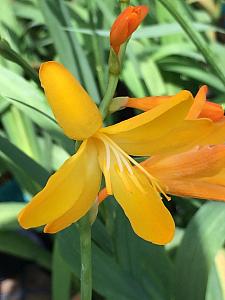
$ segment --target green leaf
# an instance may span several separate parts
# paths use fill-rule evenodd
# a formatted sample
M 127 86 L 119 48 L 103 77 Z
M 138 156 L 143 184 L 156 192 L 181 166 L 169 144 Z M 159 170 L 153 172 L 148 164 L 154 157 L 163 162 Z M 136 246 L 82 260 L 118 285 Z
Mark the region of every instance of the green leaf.
M 15 52 L 10 46 L 8 42 L 0 37 L 0 55 L 4 57 L 4 58 L 17 64 L 22 67 L 22 68 L 28 76 L 32 79 L 39 85 L 40 85 L 40 83 L 38 75 L 36 71 L 24 60 L 22 56 Z
M 149 297 L 141 286 L 129 273 L 125 272 L 121 268 L 116 262 L 112 256 L 107 254 L 103 251 L 94 243 L 92 244 L 93 264 L 93 286 L 94 290 L 100 294 L 108 299 L 113 300 L 119 299 L 122 300 L 141 300 L 139 299 L 148 300 Z M 79 278 L 81 265 L 80 264 L 80 255 L 79 232 L 76 225 L 74 225 L 69 228 L 63 231 L 58 234 L 59 240 L 59 249 L 62 256 L 65 261 L 68 265 L 71 271 Z
M 155 245 L 145 241 L 137 236 L 133 231 L 129 222 L 121 208 L 117 207 L 116 228 L 114 235 L 115 236 L 116 250 L 115 254 L 120 265 L 124 271 L 126 271 L 134 277 L 136 281 L 141 284 L 148 294 L 150 299 L 166 299 L 172 292 L 172 277 L 173 267 L 171 262 L 168 257 L 164 247 Z
M 210 271 L 207 288 L 206 295 L 206 300 L 215 300 L 213 299 L 220 300 L 224 300 L 225 298 L 225 267 L 224 269 L 225 263 L 225 251 L 221 249 L 222 250 L 219 250 L 215 258 L 214 263 Z
M 84 51 L 81 47 L 75 35 L 68 31 L 64 31 L 64 27 L 71 27 L 71 22 L 69 13 L 68 9 L 66 5 L 63 1 L 59 0 L 40 0 L 39 4 L 52 38 L 57 51 L 59 55 L 61 61 L 74 75 L 78 80 L 83 81 L 87 90 L 92 97 L 98 102 L 99 100 L 99 96 L 93 74 L 88 61 L 85 55 Z
M 28 260 L 30 260 L 49 270 L 51 269 L 51 254 L 36 242 L 32 240 L 31 239 L 30 237 L 26 236 L 20 232 L 7 231 L 3 230 L 5 231 L 0 231 L 0 251 L 9 254 Z
M 177 8 L 171 0 L 158 0 L 171 14 L 175 19 L 181 25 L 183 29 L 195 45 L 199 51 L 205 58 L 211 68 L 221 81 L 224 85 L 225 83 L 225 76 L 216 59 L 214 55 L 200 34 L 195 30 L 191 24 L 191 20 L 188 20 L 185 16 L 181 14 Z
M 52 266 L 52 299 L 55 300 L 69 300 L 70 298 L 71 277 L 71 272 L 69 268 L 66 264 L 64 260 L 62 258 L 59 251 L 58 241 L 57 240 L 57 236 L 55 236 Z
M 0 230 L 5 229 L 17 229 L 18 227 L 17 214 L 18 216 L 19 211 L 23 208 L 25 204 L 24 203 L 12 202 L 1 202 L 0 205 Z
M 212 267 L 215 256 L 217 252 L 222 246 L 225 240 L 225 207 L 224 203 L 212 202 L 204 205 L 200 208 L 189 224 L 184 235 L 184 237 L 180 246 L 177 251 L 176 265 L 174 282 L 175 286 L 175 299 L 178 300 L 204 300 L 206 291 L 207 283 L 209 276 L 211 266 Z
M 13 163 L 27 174 L 27 176 L 35 182 L 42 188 L 45 184 L 47 180 L 50 175 L 45 169 L 19 149 L 11 143 L 4 137 L 0 135 L 0 152 L 1 152 Z

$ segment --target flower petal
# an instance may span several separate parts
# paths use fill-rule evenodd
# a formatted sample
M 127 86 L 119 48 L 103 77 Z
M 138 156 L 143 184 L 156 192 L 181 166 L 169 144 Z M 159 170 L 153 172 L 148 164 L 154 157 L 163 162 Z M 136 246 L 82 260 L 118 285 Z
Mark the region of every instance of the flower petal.
M 42 63 L 39 74 L 42 86 L 44 88 L 47 98 L 55 116 L 60 125 L 63 129 L 66 135 L 73 139 L 82 140 L 87 138 L 94 134 L 102 125 L 102 119 L 97 107 L 91 98 L 76 79 L 63 65 L 53 61 Z
M 225 186 L 223 185 L 215 184 L 211 183 L 206 180 L 202 179 L 184 179 L 182 180 L 164 180 L 163 184 L 168 187 L 167 188 L 167 192 L 170 194 L 179 196 L 183 197 L 187 197 L 203 199 L 210 200 L 216 200 L 225 201 Z M 225 179 L 225 177 L 223 177 L 223 182 Z
M 116 199 L 123 209 L 131 224 L 133 229 L 137 235 L 146 240 L 156 244 L 163 245 L 170 242 L 174 235 L 175 225 L 172 216 L 164 205 L 159 195 L 150 184 L 145 176 L 138 170 L 133 169 L 134 175 L 140 183 L 144 190 L 140 189 L 138 184 L 137 186 L 132 179 L 130 174 L 124 170 L 122 174 L 114 163 L 114 166 L 111 170 L 111 177 L 113 193 Z
M 88 140 L 82 143 L 77 153 L 66 161 L 55 174 L 50 177 L 44 189 L 35 196 L 31 201 L 20 213 L 18 219 L 21 226 L 25 228 L 36 227 L 46 224 L 60 217 L 72 207 L 79 199 L 86 188 L 92 184 L 86 180 L 90 178 L 90 175 L 87 179 L 87 174 L 91 174 L 96 175 L 95 167 L 97 160 L 97 151 L 93 142 Z
M 200 114 L 205 104 L 206 100 L 206 96 L 208 91 L 208 87 L 205 85 L 201 87 L 195 97 L 195 98 L 194 102 L 186 118 L 189 119 L 197 119 Z
M 80 219 L 81 217 L 85 215 L 94 203 L 97 195 L 100 188 L 101 181 L 101 177 L 102 173 L 99 167 L 97 156 L 97 152 L 93 150 L 91 158 L 89 156 L 88 166 L 86 174 L 84 174 L 86 183 L 82 192 L 79 197 L 75 202 L 73 206 L 61 216 L 57 219 L 47 224 L 43 230 L 47 233 L 55 233 L 69 226 L 73 223 Z
M 225 145 L 213 145 L 215 146 L 196 147 L 196 148 L 186 152 L 170 156 L 153 156 L 142 163 L 142 166 L 150 173 L 159 180 L 162 185 L 166 190 L 167 193 L 183 197 L 201 198 L 205 199 L 220 200 L 225 200 Z
M 170 100 L 172 96 L 149 96 L 151 97 L 135 98 L 128 98 L 128 100 L 126 104 L 126 107 L 134 108 L 139 109 L 145 111 L 147 111 L 161 104 L 164 104 L 165 102 Z
M 216 122 L 223 119 L 224 117 L 224 111 L 222 106 L 216 103 L 210 102 L 211 101 L 206 101 L 204 106 L 199 116 L 199 118 L 208 118 Z
M 104 133 L 112 135 L 127 134 L 132 134 L 134 129 L 139 129 L 141 130 L 146 128 L 146 126 L 148 130 L 158 129 L 157 133 L 161 131 L 153 122 L 159 122 L 165 121 L 170 124 L 166 124 L 167 126 L 164 126 L 162 123 L 163 128 L 169 126 L 170 127 L 175 127 L 174 123 L 175 124 L 179 123 L 183 120 L 190 108 L 193 103 L 193 99 L 192 94 L 188 91 L 184 90 L 179 93 L 173 97 L 167 102 L 152 109 L 151 110 L 126 120 L 110 126 L 101 129 L 100 131 Z
M 181 177 L 190 178 L 197 178 L 201 177 L 212 176 L 219 172 L 223 168 L 225 168 L 225 145 L 216 145 L 210 146 L 208 145 L 203 147 L 196 147 L 188 151 L 173 155 L 165 156 L 154 156 L 144 161 L 141 165 L 151 174 L 159 179 L 166 178 L 171 180 L 174 179 L 180 179 Z
M 182 91 L 167 102 L 154 108 L 151 110 L 127 120 L 105 128 L 100 129 L 101 132 L 105 133 L 122 148 L 131 155 L 152 155 L 157 149 L 159 143 L 160 148 L 165 144 L 162 138 L 169 134 L 170 131 L 180 125 L 184 119 L 193 102 L 193 96 L 187 91 Z

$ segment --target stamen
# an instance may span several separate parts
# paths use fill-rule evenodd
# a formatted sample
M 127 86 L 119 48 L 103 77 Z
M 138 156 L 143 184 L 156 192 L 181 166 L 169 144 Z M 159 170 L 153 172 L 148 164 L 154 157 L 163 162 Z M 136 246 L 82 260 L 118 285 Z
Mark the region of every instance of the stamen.
M 114 149 L 112 148 L 114 147 L 129 160 L 140 170 L 149 178 L 152 185 L 154 187 L 161 193 L 163 194 L 168 201 L 171 199 L 163 190 L 160 185 L 157 181 L 156 177 L 155 179 L 151 174 L 150 175 L 146 169 L 145 169 L 137 162 L 124 151 L 112 140 L 107 136 L 103 134 L 101 134 L 109 143 L 113 145 L 114 146 L 110 148 Z
M 133 175 L 135 174 L 130 174 L 131 179 L 134 183 L 139 189 L 142 193 L 146 194 L 147 193 L 145 189 L 144 191 L 144 189 L 137 177 L 138 176 Z
M 106 186 L 107 194 L 111 195 L 113 194 L 112 191 L 112 187 L 110 175 L 110 171 L 104 166 L 103 169 L 104 176 L 105 178 L 105 182 Z
M 106 168 L 109 172 L 110 166 L 110 148 L 108 144 L 103 138 L 102 141 L 104 144 L 106 152 Z
M 128 171 L 131 175 L 133 175 L 133 171 L 131 166 L 124 156 L 120 153 L 120 157 L 122 161 L 126 167 Z
M 130 184 L 127 178 L 127 174 L 124 172 L 120 172 L 120 171 L 117 165 L 116 164 L 115 169 L 116 171 L 122 180 L 125 186 L 127 191 L 130 192 L 131 192 Z
M 122 163 L 120 154 L 112 147 L 111 148 L 114 154 L 119 167 L 121 174 L 124 170 Z

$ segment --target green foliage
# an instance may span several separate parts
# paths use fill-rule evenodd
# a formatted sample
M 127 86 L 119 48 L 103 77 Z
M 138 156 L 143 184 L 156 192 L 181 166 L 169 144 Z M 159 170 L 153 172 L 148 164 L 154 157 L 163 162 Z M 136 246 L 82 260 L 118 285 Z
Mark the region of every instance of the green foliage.
M 74 153 L 74 143 L 66 138 L 57 124 L 45 98 L 38 79 L 38 69 L 41 62 L 55 59 L 60 61 L 78 78 L 98 105 L 104 93 L 107 80 L 107 70 L 109 47 L 108 37 L 111 24 L 119 12 L 118 0 L 81 0 L 73 1 L 51 0 L 1 0 L 0 19 L 0 109 L 1 121 L 0 144 L 0 175 L 3 176 L 7 171 L 17 182 L 24 194 L 30 197 L 44 186 L 49 176 L 70 154 Z M 224 262 L 225 220 L 225 203 L 201 203 L 196 207 L 192 201 L 186 200 L 179 201 L 179 208 L 185 212 L 182 216 L 178 208 L 173 215 L 179 222 L 176 237 L 170 245 L 163 247 L 147 243 L 136 236 L 124 214 L 111 198 L 100 206 L 98 217 L 92 228 L 93 268 L 93 283 L 96 299 L 121 300 L 170 300 L 220 300 L 225 299 L 224 283 L 225 279 L 219 267 Z M 139 30 L 134 34 L 128 46 L 122 72 L 120 86 L 123 96 L 142 97 L 148 95 L 171 95 L 182 89 L 189 89 L 195 94 L 199 86 L 207 84 L 214 100 L 224 105 L 225 79 L 224 65 L 225 61 L 225 48 L 216 37 L 216 32 L 224 33 L 224 29 L 219 27 L 216 12 L 210 14 L 204 7 L 190 1 L 154 0 L 132 1 L 132 5 L 148 4 L 150 8 L 150 13 Z M 28 260 L 33 261 L 52 272 L 53 300 L 69 299 L 71 288 L 80 277 L 80 251 L 79 230 L 76 224 L 54 236 L 54 249 L 52 254 L 20 231 L 17 221 L 17 214 L 24 204 L 13 202 L 0 202 L 0 251 Z M 120 117 L 112 115 L 107 121 L 112 123 Z M 219 6 L 224 1 L 217 1 Z

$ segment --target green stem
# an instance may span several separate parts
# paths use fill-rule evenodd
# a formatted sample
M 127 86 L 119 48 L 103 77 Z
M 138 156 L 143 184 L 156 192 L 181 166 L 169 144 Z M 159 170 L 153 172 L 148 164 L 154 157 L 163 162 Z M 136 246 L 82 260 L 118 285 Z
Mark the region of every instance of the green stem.
M 81 219 L 79 223 L 80 227 L 80 240 L 81 262 L 81 300 L 92 300 L 92 264 L 91 241 L 91 223 L 90 219 L 91 215 L 91 212 L 89 212 Z M 107 88 L 99 109 L 102 113 L 103 119 L 107 116 L 110 103 L 115 93 L 118 82 L 122 64 L 127 42 L 121 48 L 118 58 L 114 52 L 110 51 L 109 66 L 109 76 Z M 129 0 L 121 0 L 121 9 L 126 8 L 129 4 Z M 81 142 L 77 141 L 75 147 L 77 151 Z
M 220 68 L 218 65 L 217 61 L 215 60 L 214 55 L 206 44 L 202 37 L 194 28 L 190 26 L 189 22 L 179 13 L 172 1 L 166 0 L 158 0 L 171 14 L 177 21 L 181 26 L 192 41 L 200 52 L 201 52 L 205 59 L 208 63 L 211 68 L 224 84 L 225 84 L 225 77 Z
M 122 11 L 127 7 L 129 6 L 130 2 L 130 0 L 120 0 L 120 4 L 121 10 Z
M 119 75 L 110 74 L 109 77 L 108 85 L 106 90 L 105 95 L 103 99 L 99 108 L 101 113 L 103 117 L 103 119 L 106 117 L 108 113 L 108 109 L 111 101 L 113 97 L 118 83 L 119 77 Z
M 80 240 L 81 262 L 81 300 L 91 300 L 92 298 L 92 265 L 91 244 L 91 226 L 89 218 L 89 213 L 88 213 L 80 220 L 79 224 L 80 228 Z

